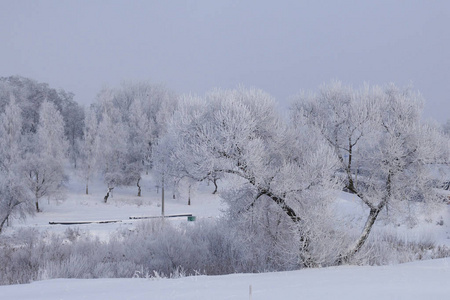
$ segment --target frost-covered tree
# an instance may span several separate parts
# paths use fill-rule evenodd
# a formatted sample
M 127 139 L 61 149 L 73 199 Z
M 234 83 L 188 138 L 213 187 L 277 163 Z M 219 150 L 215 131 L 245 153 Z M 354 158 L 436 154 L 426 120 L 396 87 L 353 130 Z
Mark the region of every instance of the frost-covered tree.
M 1 164 L 2 168 L 7 169 L 12 165 L 17 164 L 20 160 L 21 151 L 20 147 L 21 139 L 22 139 L 21 134 L 22 124 L 21 109 L 17 104 L 14 97 L 12 97 L 9 104 L 6 106 L 4 111 L 1 115 L 0 131 L 2 139 L 1 147 L 0 151 Z
M 435 128 L 421 122 L 421 97 L 409 89 L 402 90 L 391 84 L 384 88 L 367 86 L 359 90 L 354 90 L 337 82 L 321 87 L 317 95 L 302 95 L 297 98 L 292 107 L 294 122 L 299 123 L 305 122 L 315 129 L 334 150 L 335 155 L 340 163 L 337 175 L 343 178 L 346 190 L 357 195 L 362 202 L 369 210 L 366 222 L 360 235 L 354 244 L 350 246 L 346 252 L 341 254 L 337 262 L 341 263 L 350 260 L 361 248 L 368 238 L 374 224 L 381 212 L 391 208 L 401 211 L 413 202 L 436 203 L 441 201 L 439 194 L 435 192 L 433 178 L 429 165 L 444 159 L 444 141 Z
M 13 95 L 21 110 L 23 122 L 22 127 L 22 133 L 36 133 L 37 128 L 39 121 L 39 114 L 41 105 L 46 101 L 53 103 L 62 116 L 64 121 L 64 125 L 66 138 L 70 143 L 70 147 L 77 145 L 73 142 L 80 139 L 82 134 L 83 122 L 82 108 L 73 100 L 74 94 L 61 90 L 57 90 L 50 87 L 45 83 L 40 83 L 31 79 L 19 76 L 12 76 L 8 77 L 0 77 L 0 109 L 3 109 L 5 105 L 9 102 L 9 97 Z M 74 155 L 76 152 L 70 149 L 69 149 Z
M 119 111 L 109 103 L 105 102 L 104 108 L 98 128 L 97 137 L 97 147 L 96 151 L 97 155 L 97 165 L 104 177 L 105 183 L 107 184 L 108 190 L 104 198 L 104 202 L 106 203 L 112 190 L 117 186 L 123 185 L 126 181 L 127 147 L 128 134 L 127 129 L 121 119 Z M 107 95 L 103 95 L 105 98 Z
M 237 192 L 226 198 L 230 205 L 230 213 L 237 217 L 248 214 L 257 203 L 268 202 L 272 204 L 271 208 L 283 213 L 284 220 L 296 228 L 298 239 L 300 264 L 307 266 L 316 265 L 315 259 L 311 255 L 312 239 L 308 227 L 312 224 L 309 216 L 310 208 L 321 203 L 322 195 L 334 184 L 331 175 L 335 167 L 335 162 L 330 148 L 318 140 L 306 135 L 299 135 L 288 128 L 280 119 L 277 113 L 274 100 L 261 90 L 240 88 L 236 90 L 217 90 L 210 93 L 204 99 L 188 96 L 183 99 L 169 124 L 168 133 L 161 143 L 165 148 L 166 157 L 165 162 L 174 176 L 186 177 L 200 181 L 208 178 L 212 173 L 227 175 L 236 180 Z
M 23 177 L 20 176 L 21 146 L 21 132 L 22 124 L 21 111 L 13 96 L 8 104 L 5 108 L 5 110 L 0 117 L 0 234 L 4 226 L 11 216 L 24 218 L 29 214 L 33 213 L 32 199 L 23 182 Z
M 85 110 L 74 101 L 68 101 L 63 107 L 62 114 L 64 121 L 65 126 L 64 127 L 65 135 L 67 139 L 68 143 L 68 158 L 75 168 L 77 168 L 78 159 L 80 158 L 81 154 L 81 147 L 83 136 L 84 130 L 83 132 L 85 117 Z
M 130 171 L 129 182 L 135 182 L 138 188 L 138 196 L 141 196 L 141 185 L 140 187 L 141 174 L 144 170 L 144 168 L 149 168 L 151 163 L 152 141 L 153 143 L 152 128 L 151 123 L 144 109 L 145 101 L 142 96 L 138 96 L 133 102 L 130 107 L 129 133 L 128 152 L 128 164 Z
M 28 186 L 30 191 L 34 194 L 36 211 L 40 212 L 39 204 L 39 200 L 44 197 L 60 197 L 65 179 L 64 165 L 68 146 L 64 133 L 64 124 L 62 116 L 53 104 L 49 102 L 44 102 L 41 106 L 39 116 L 39 123 L 37 127 L 37 132 L 33 136 L 29 137 L 32 149 L 26 154 L 22 166 L 28 180 Z
M 164 87 L 147 83 L 129 83 L 123 85 L 117 89 L 105 89 L 100 93 L 97 105 L 98 112 L 100 119 L 104 112 L 115 110 L 113 123 L 120 123 L 125 135 L 126 151 L 123 158 L 121 184 L 124 185 L 136 185 L 138 189 L 138 195 L 141 196 L 141 187 L 140 185 L 141 175 L 144 170 L 147 172 L 152 166 L 152 153 L 156 143 L 165 132 L 168 118 L 172 115 L 176 105 L 176 97 Z
M 167 129 L 167 124 L 175 109 L 177 104 L 177 97 L 165 87 L 144 82 L 134 83 L 123 84 L 120 90 L 115 91 L 114 102 L 116 107 L 123 107 L 121 111 L 123 115 L 122 119 L 128 126 L 130 130 L 130 142 L 135 145 L 133 148 L 135 153 L 138 151 L 142 157 L 146 172 L 152 167 L 152 152 L 154 147 L 159 140 L 165 133 Z
M 93 109 L 87 109 L 85 113 L 85 119 L 83 131 L 83 135 L 84 139 L 82 140 L 80 158 L 81 156 L 81 170 L 84 181 L 85 179 L 86 187 L 85 191 L 86 195 L 89 193 L 89 184 L 92 177 L 95 172 L 97 153 L 97 139 L 98 123 L 96 115 Z

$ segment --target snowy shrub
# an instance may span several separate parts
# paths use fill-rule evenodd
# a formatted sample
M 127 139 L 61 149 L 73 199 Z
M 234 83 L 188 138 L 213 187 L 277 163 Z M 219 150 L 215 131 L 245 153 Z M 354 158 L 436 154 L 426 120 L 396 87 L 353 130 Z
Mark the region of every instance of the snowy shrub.
M 0 236 L 0 284 L 16 284 L 46 279 L 61 278 L 175 278 L 200 274 L 213 275 L 248 272 L 259 272 L 291 270 L 300 268 L 298 245 L 292 238 L 292 231 L 298 230 L 282 219 L 283 212 L 271 209 L 272 203 L 268 201 L 255 205 L 254 210 L 265 210 L 267 214 L 257 213 L 253 214 L 249 213 L 234 219 L 227 218 L 217 221 L 199 221 L 187 226 L 175 226 L 170 222 L 159 220 L 139 222 L 134 231 L 124 230 L 111 235 L 108 241 L 101 241 L 89 233 L 78 229 L 67 229 L 64 234 L 56 234 L 40 233 L 34 229 L 20 230 L 11 236 Z M 401 263 L 421 259 L 430 259 L 450 256 L 450 249 L 445 247 L 436 247 L 429 235 L 425 232 L 407 236 L 381 229 L 377 229 L 363 248 L 349 263 L 363 265 L 367 264 L 375 265 Z M 316 239 L 311 239 L 311 254 L 321 266 L 332 265 L 336 257 L 336 253 L 348 246 L 348 242 L 354 239 L 351 233 L 332 232 L 328 223 L 324 221 L 321 227 L 314 226 L 308 234 L 317 235 Z
M 39 233 L 35 230 L 19 230 L 15 236 L 11 237 L 1 237 L 0 242 L 0 284 L 16 284 L 29 282 L 37 277 L 39 267 L 34 250 L 36 244 L 38 240 Z
M 372 237 L 368 241 L 367 245 L 363 247 L 361 253 L 355 256 L 353 260 L 349 263 L 363 265 L 387 265 L 410 262 L 415 260 L 434 259 L 446 257 L 450 257 L 450 248 L 443 246 L 436 246 L 431 236 L 426 233 L 414 235 L 416 236 L 401 235 L 396 232 L 392 232 L 385 230 L 375 230 Z
M 207 256 L 204 256 L 202 268 L 198 268 L 198 270 L 206 274 L 213 275 L 234 273 L 239 271 L 238 265 L 242 257 L 242 249 L 236 240 L 223 224 L 219 222 L 214 224 L 203 222 L 199 222 L 196 227 L 191 229 L 190 235 L 194 241 L 201 241 L 206 248 Z
M 74 227 L 70 227 L 66 229 L 64 233 L 67 239 L 71 242 L 73 242 L 81 236 L 81 233 L 79 228 L 78 227 L 72 228 Z

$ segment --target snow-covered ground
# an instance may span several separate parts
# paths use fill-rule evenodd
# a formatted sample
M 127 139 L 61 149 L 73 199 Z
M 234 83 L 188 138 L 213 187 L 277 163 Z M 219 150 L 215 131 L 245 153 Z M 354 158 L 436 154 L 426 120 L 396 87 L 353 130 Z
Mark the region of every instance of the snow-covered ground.
M 40 207 L 42 212 L 28 218 L 24 221 L 12 221 L 12 228 L 6 228 L 5 234 L 21 227 L 32 227 L 43 231 L 58 232 L 62 233 L 69 227 L 74 227 L 98 236 L 102 239 L 107 239 L 112 231 L 124 229 L 133 229 L 140 220 L 133 220 L 129 217 L 154 216 L 161 216 L 161 189 L 157 190 L 154 181 L 150 175 L 144 177 L 141 183 L 142 189 L 142 197 L 137 197 L 137 187 L 118 187 L 114 189 L 106 204 L 102 201 L 107 189 L 100 179 L 95 180 L 89 187 L 89 195 L 84 195 L 85 187 L 83 182 L 73 174 L 69 181 L 65 200 L 40 200 Z M 212 194 L 214 186 L 205 184 L 200 186 L 198 191 L 191 194 L 191 205 L 187 205 L 188 196 L 186 191 L 180 191 L 174 200 L 172 196 L 172 190 L 166 188 L 165 195 L 165 215 L 182 214 L 191 214 L 196 217 L 196 220 L 216 218 L 221 215 L 224 208 L 219 196 Z M 119 221 L 114 223 L 100 224 L 64 225 L 50 225 L 49 222 L 74 222 L 76 221 Z M 187 223 L 187 217 L 166 219 L 170 222 Z
M 252 299 L 256 300 L 271 299 L 306 299 L 310 300 L 319 299 L 363 299 L 367 300 L 394 299 L 416 300 L 421 299 L 450 299 L 450 258 L 427 261 L 423 261 L 393 266 L 369 267 L 348 266 L 317 269 L 307 269 L 298 271 L 260 274 L 237 274 L 222 276 L 208 276 L 188 277 L 176 279 L 100 279 L 86 280 L 68 279 L 48 280 L 25 285 L 0 286 L 0 299 L 35 300 L 69 300 L 92 299 L 98 300 L 181 299 L 186 300 L 213 299 L 217 300 L 226 299 Z M 252 292 L 250 297 L 250 285 Z

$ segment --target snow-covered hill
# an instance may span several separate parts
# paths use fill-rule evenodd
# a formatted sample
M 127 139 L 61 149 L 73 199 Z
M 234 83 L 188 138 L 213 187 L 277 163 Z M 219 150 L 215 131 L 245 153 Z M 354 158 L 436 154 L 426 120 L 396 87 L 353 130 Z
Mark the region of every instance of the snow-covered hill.
M 311 300 L 318 299 L 322 300 L 327 299 L 363 299 L 367 300 L 396 299 L 415 300 L 448 299 L 450 295 L 450 258 L 424 261 L 392 266 L 370 267 L 347 266 L 317 269 L 307 269 L 298 271 L 260 274 L 238 274 L 222 276 L 198 276 L 175 279 L 114 279 L 72 280 L 64 279 L 40 281 L 25 285 L 0 286 L 1 299 L 32 300 L 77 300 L 81 299 L 110 300 L 122 300 L 177 299 L 187 300 L 212 299 L 219 300 L 224 299 L 252 299 L 256 300 L 273 299 L 306 299 Z M 250 286 L 252 291 L 250 296 Z

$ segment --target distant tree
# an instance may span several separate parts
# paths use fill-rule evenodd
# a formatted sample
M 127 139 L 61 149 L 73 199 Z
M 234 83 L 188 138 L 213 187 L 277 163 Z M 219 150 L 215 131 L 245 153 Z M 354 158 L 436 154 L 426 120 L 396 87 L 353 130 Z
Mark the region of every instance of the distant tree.
M 162 135 L 164 135 L 167 129 L 167 124 L 175 109 L 177 104 L 177 97 L 169 90 L 163 86 L 142 82 L 137 83 L 124 83 L 119 90 L 115 91 L 113 99 L 114 106 L 122 113 L 122 120 L 129 126 L 131 143 L 134 144 L 134 152 L 139 151 L 143 157 L 143 163 L 147 173 L 152 166 L 152 152 L 155 145 Z
M 45 101 L 53 103 L 53 104 L 62 116 L 64 121 L 64 132 L 69 143 L 69 153 L 72 161 L 76 159 L 77 149 L 77 145 L 76 141 L 81 139 L 82 135 L 83 121 L 83 111 L 79 104 L 73 100 L 74 94 L 63 90 L 57 90 L 50 87 L 45 83 L 40 83 L 31 79 L 19 76 L 11 76 L 9 77 L 0 77 L 0 108 L 3 108 L 8 102 L 10 96 L 14 96 L 18 105 L 21 109 L 23 122 L 22 129 L 22 133 L 36 133 L 40 117 L 39 115 L 41 106 Z
M 337 82 L 322 87 L 317 95 L 300 95 L 291 107 L 295 123 L 301 124 L 305 122 L 317 131 L 332 148 L 340 164 L 337 175 L 343 177 L 346 190 L 357 195 L 362 202 L 369 210 L 366 223 L 358 239 L 348 248 L 347 252 L 341 254 L 337 262 L 341 263 L 350 260 L 361 248 L 367 240 L 374 224 L 381 212 L 394 207 L 399 209 L 413 202 L 438 203 L 441 199 L 434 189 L 434 181 L 429 165 L 442 160 L 445 153 L 443 140 L 435 129 L 421 121 L 421 101 L 420 96 L 408 89 L 402 90 L 392 85 L 383 88 L 367 86 L 356 91 Z
M 77 162 L 81 155 L 81 147 L 83 136 L 84 131 L 83 131 L 85 119 L 85 110 L 74 101 L 72 100 L 67 100 L 64 105 L 61 112 L 64 120 L 64 132 L 68 142 L 68 156 L 71 163 L 73 164 L 74 168 L 77 168 Z
M 0 233 L 11 216 L 24 218 L 29 214 L 33 213 L 32 199 L 30 194 L 23 183 L 23 177 L 20 176 L 21 146 L 21 132 L 22 124 L 21 111 L 13 96 L 0 117 Z
M 61 195 L 64 182 L 66 178 L 64 170 L 65 156 L 67 152 L 67 141 L 64 134 L 64 124 L 62 116 L 53 104 L 49 102 L 45 102 L 41 105 L 39 122 L 36 133 L 31 138 L 33 150 L 25 154 L 25 159 L 23 163 L 23 169 L 28 180 L 28 186 L 30 191 L 34 194 L 36 211 L 40 212 L 39 201 L 42 197 L 57 197 Z
M 171 157 L 173 154 L 174 145 L 174 141 L 169 133 L 156 143 L 153 149 L 151 159 L 153 163 L 152 171 L 155 182 L 155 186 L 158 194 L 160 189 L 165 190 L 172 189 L 172 196 L 174 200 L 178 191 L 178 185 L 183 176 L 181 176 L 176 168 L 175 164 L 171 161 Z
M 104 198 L 105 204 L 110 196 L 110 192 L 116 187 L 125 184 L 127 175 L 126 171 L 127 165 L 127 149 L 128 131 L 121 119 L 120 112 L 110 103 L 105 102 L 98 129 L 97 138 L 97 148 L 96 152 L 97 160 L 97 165 L 102 173 L 106 184 L 108 188 L 107 193 Z M 102 97 L 108 97 L 108 94 L 103 94 Z
M 153 139 L 151 123 L 143 107 L 145 105 L 143 97 L 139 96 L 132 102 L 130 107 L 129 126 L 128 156 L 128 161 L 127 165 L 129 169 L 127 182 L 135 182 L 138 188 L 137 196 L 141 197 L 141 185 L 140 187 L 141 174 L 147 166 L 149 169 L 151 162 L 151 155 Z
M 97 141 L 98 123 L 95 111 L 92 109 L 86 109 L 85 115 L 85 119 L 83 131 L 83 139 L 81 143 L 80 151 L 81 163 L 81 172 L 85 181 L 86 185 L 85 191 L 86 195 L 89 193 L 89 184 L 93 174 L 95 173 L 96 162 L 97 158 Z
M 4 111 L 1 115 L 0 131 L 2 139 L 0 156 L 2 160 L 1 164 L 2 168 L 8 169 L 11 165 L 16 164 L 20 161 L 21 149 L 20 149 L 22 122 L 21 111 L 14 98 L 15 97 L 11 97 L 10 103 L 5 107 Z

